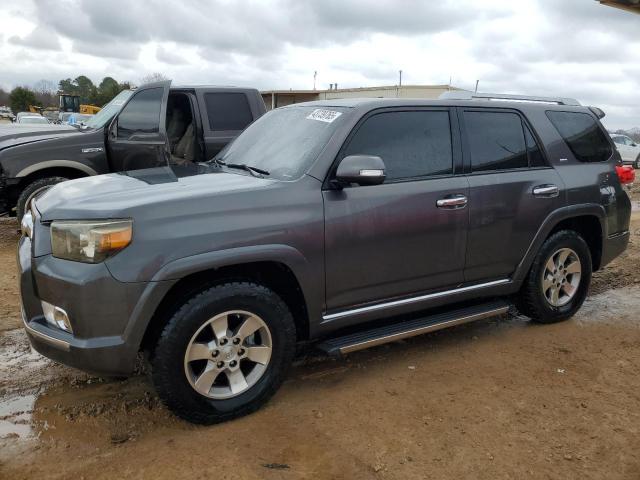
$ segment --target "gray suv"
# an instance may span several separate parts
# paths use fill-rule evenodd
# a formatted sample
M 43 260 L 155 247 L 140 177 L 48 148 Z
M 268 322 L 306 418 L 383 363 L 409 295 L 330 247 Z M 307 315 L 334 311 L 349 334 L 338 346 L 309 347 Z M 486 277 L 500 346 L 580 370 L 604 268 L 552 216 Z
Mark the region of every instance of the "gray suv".
M 461 94 L 433 101 L 398 99 L 337 100 L 293 105 L 268 112 L 209 162 L 117 173 L 74 180 L 55 186 L 31 203 L 22 223 L 19 258 L 24 324 L 33 347 L 50 358 L 100 375 L 130 375 L 139 352 L 146 352 L 158 395 L 173 412 L 192 423 L 216 423 L 249 413 L 265 403 L 282 383 L 298 345 L 311 341 L 320 349 L 336 355 L 506 312 L 513 305 L 536 322 L 548 323 L 568 319 L 579 309 L 586 296 L 592 274 L 625 250 L 629 239 L 630 202 L 617 174 L 621 158 L 599 120 L 603 111 L 571 100 Z

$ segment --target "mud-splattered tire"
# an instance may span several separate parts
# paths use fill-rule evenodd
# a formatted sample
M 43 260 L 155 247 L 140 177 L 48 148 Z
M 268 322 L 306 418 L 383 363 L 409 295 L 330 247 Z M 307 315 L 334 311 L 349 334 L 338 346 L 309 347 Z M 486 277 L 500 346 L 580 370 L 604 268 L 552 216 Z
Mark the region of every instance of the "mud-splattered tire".
M 585 300 L 591 280 L 592 268 L 592 261 L 589 248 L 585 241 L 577 232 L 570 230 L 562 230 L 554 234 L 545 241 L 533 262 L 531 268 L 518 296 L 516 303 L 519 311 L 536 322 L 543 323 L 553 323 L 568 319 L 574 315 Z
M 176 415 L 192 423 L 205 424 L 218 423 L 251 413 L 268 401 L 282 383 L 292 362 L 296 345 L 295 323 L 288 308 L 278 295 L 263 286 L 254 283 L 234 282 L 213 287 L 191 298 L 172 316 L 159 337 L 151 362 L 153 383 L 163 403 Z
M 21 221 L 25 213 L 28 204 L 31 200 L 39 195 L 52 186 L 68 180 L 68 178 L 57 176 L 52 177 L 47 177 L 36 180 L 26 186 L 19 195 L 16 206 L 16 214 L 18 221 Z

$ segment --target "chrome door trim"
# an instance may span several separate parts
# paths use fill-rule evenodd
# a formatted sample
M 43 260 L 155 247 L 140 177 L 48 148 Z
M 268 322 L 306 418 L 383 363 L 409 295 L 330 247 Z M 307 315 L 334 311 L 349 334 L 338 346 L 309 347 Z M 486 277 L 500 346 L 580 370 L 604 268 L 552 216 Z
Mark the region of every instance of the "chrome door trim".
M 437 200 L 436 205 L 439 208 L 447 208 L 454 209 L 463 208 L 467 205 L 468 201 L 467 197 L 464 195 L 455 195 L 455 196 L 443 198 Z
M 502 279 L 480 284 L 463 287 L 445 291 L 398 300 L 347 310 L 322 316 L 323 322 L 331 321 L 342 318 L 376 311 L 389 309 L 453 295 L 510 283 L 511 279 Z

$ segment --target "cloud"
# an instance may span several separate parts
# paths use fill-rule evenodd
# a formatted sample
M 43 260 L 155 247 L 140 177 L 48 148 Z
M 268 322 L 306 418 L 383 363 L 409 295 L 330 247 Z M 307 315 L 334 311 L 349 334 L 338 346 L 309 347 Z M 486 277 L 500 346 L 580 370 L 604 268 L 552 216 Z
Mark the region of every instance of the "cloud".
M 398 70 L 402 68 L 404 84 L 448 83 L 451 77 L 454 85 L 472 89 L 479 78 L 481 90 L 511 93 L 570 96 L 603 107 L 608 113 L 606 120 L 616 127 L 640 126 L 640 96 L 638 16 L 604 6 L 593 0 L 440 0 L 325 0 L 321 2 L 293 0 L 148 0 L 140 3 L 129 0 L 92 1 L 86 0 L 21 0 L 19 8 L 0 5 L 5 43 L 0 51 L 0 64 L 11 66 L 0 70 L 0 86 L 7 87 L 44 78 L 57 79 L 85 74 L 98 81 L 108 74 L 119 80 L 138 79 L 146 72 L 162 72 L 179 84 L 202 83 L 249 85 L 261 88 L 311 88 L 316 70 L 318 89 L 337 82 L 341 88 L 397 83 Z
M 40 50 L 52 50 L 57 51 L 61 50 L 61 45 L 58 36 L 54 30 L 46 27 L 37 27 L 24 37 L 16 35 L 9 37 L 8 42 L 12 44 Z

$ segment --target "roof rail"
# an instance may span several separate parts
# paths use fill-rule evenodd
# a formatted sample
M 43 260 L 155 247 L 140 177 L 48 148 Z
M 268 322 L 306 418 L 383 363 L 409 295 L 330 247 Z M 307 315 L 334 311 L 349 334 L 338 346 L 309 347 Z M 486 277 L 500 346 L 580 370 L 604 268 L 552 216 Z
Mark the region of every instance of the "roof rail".
M 439 98 L 441 99 L 454 100 L 472 100 L 476 99 L 481 100 L 497 100 L 546 103 L 551 103 L 559 105 L 576 106 L 581 106 L 581 103 L 575 99 L 559 97 L 548 97 L 530 96 L 506 94 L 481 93 L 466 91 L 448 91 L 441 94 Z

